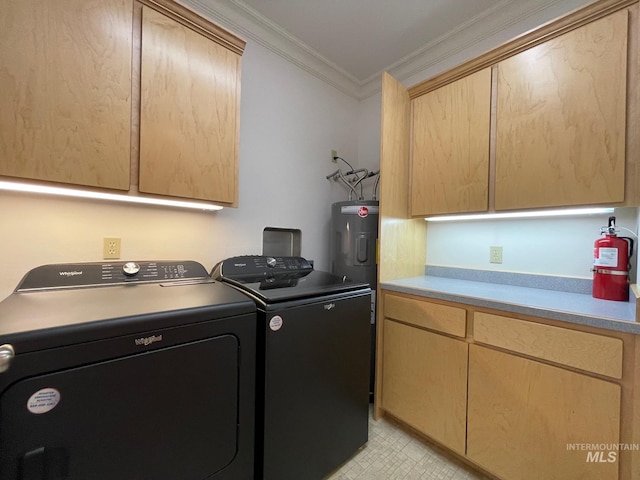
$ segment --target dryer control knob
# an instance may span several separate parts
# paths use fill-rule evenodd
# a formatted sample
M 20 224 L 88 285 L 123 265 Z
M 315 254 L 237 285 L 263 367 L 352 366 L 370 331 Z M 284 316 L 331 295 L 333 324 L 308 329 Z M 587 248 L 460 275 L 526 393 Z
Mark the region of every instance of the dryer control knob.
M 273 257 L 267 257 L 266 259 L 266 263 L 268 267 L 273 268 L 276 266 L 277 262 L 275 258 Z
M 15 356 L 15 352 L 13 346 L 9 344 L 5 344 L 0 346 L 0 374 L 8 370 L 12 361 Z
M 134 276 L 140 271 L 140 267 L 137 263 L 133 262 L 128 262 L 123 265 L 122 269 L 124 274 L 129 277 Z

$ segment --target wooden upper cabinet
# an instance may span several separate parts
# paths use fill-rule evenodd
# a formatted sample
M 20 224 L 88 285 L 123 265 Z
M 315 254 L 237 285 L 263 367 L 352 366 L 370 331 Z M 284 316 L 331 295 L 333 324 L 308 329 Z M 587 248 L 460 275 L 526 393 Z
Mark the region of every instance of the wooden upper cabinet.
M 132 18 L 132 0 L 60 0 L 50 1 L 28 0 L 1 0 L 0 45 L 0 175 L 125 190 L 129 190 L 130 149 Z
M 240 55 L 230 50 L 176 21 L 148 7 L 143 7 L 142 19 L 140 147 L 140 167 L 139 190 L 143 192 L 214 201 L 233 204 L 237 201 L 237 173 L 239 105 Z
M 626 121 L 628 14 L 626 8 L 527 50 L 499 63 L 497 83 L 496 164 L 495 210 L 621 202 L 625 200 L 625 135 Z
M 137 185 L 140 192 L 214 201 L 233 206 L 237 204 L 240 57 L 246 42 L 171 0 L 57 0 L 46 2 L 31 0 L 0 0 L 2 19 L 0 33 L 0 176 L 12 177 L 122 190 Z
M 411 206 L 411 216 L 421 216 L 437 214 L 486 211 L 488 207 L 491 69 L 487 68 L 418 97 L 412 100 Z

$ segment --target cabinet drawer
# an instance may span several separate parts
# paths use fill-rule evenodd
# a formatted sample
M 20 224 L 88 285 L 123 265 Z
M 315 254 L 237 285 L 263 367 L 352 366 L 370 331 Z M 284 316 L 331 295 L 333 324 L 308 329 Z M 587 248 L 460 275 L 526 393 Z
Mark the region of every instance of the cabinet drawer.
M 623 345 L 621 339 L 588 333 L 501 316 L 479 312 L 474 313 L 473 337 L 475 341 L 569 366 L 619 379 L 622 375 L 622 363 Z
M 466 309 L 460 308 L 392 295 L 387 294 L 384 298 L 384 313 L 385 317 L 390 318 L 411 324 L 417 326 L 426 328 L 464 338 L 466 335 Z

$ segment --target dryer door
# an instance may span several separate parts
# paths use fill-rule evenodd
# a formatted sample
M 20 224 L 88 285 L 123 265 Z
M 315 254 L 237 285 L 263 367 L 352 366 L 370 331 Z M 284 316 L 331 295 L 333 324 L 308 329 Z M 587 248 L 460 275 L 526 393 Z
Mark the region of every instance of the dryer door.
M 216 337 L 25 379 L 9 387 L 0 398 L 0 480 L 114 480 L 200 480 L 210 477 L 230 463 L 237 452 L 239 344 L 234 335 L 223 335 Z

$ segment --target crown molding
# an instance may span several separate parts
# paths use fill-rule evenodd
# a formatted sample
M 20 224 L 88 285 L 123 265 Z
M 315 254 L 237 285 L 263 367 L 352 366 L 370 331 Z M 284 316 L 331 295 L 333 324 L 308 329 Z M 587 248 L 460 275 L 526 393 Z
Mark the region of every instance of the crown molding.
M 242 2 L 235 0 L 181 0 L 182 4 L 190 8 L 216 23 L 262 46 L 342 92 L 352 97 L 359 98 L 360 84 L 357 79 L 286 31 L 276 24 Z
M 462 63 L 543 24 L 569 12 L 585 4 L 585 0 L 544 0 L 524 2 L 504 1 L 489 11 L 472 19 L 387 67 L 385 71 L 404 83 L 411 79 L 410 83 L 416 83 Z M 380 92 L 381 83 L 380 79 L 382 71 L 361 83 L 360 99 Z M 418 75 L 423 77 L 417 80 L 411 78 Z
M 432 76 L 498 46 L 527 31 L 589 3 L 584 0 L 531 0 L 524 2 L 513 0 L 503 0 L 493 8 L 471 19 L 462 25 L 413 52 L 384 69 L 402 83 L 416 75 L 423 73 L 427 76 Z M 360 81 L 273 22 L 239 0 L 181 0 L 182 4 L 194 10 L 207 18 L 239 35 L 255 42 L 342 92 L 357 99 L 363 99 L 380 92 L 382 71 Z M 485 44 L 486 48 L 478 53 L 477 46 Z M 520 31 L 511 31 L 518 26 Z

